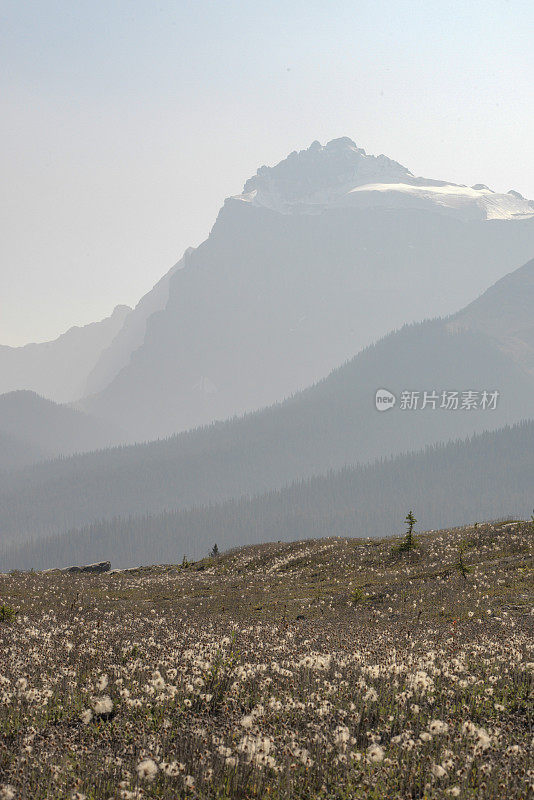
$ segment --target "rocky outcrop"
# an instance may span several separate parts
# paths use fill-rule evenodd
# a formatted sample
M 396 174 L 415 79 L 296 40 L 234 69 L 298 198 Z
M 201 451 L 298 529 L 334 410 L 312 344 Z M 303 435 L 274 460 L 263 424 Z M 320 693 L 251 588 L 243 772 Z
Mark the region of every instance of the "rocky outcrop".
M 108 561 L 99 562 L 87 565 L 79 566 L 72 566 L 64 568 L 58 571 L 68 573 L 102 573 L 107 572 L 111 570 L 111 563 Z

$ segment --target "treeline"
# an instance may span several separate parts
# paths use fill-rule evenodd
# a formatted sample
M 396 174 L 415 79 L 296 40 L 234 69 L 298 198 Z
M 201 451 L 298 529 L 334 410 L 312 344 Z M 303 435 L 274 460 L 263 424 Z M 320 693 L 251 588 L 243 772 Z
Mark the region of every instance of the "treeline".
M 430 447 L 421 452 L 357 468 L 347 468 L 248 499 L 244 498 L 209 507 L 151 515 L 141 515 L 105 520 L 68 533 L 14 547 L 4 547 L 0 553 L 0 570 L 44 568 L 109 559 L 116 568 L 143 564 L 180 562 L 184 556 L 194 559 L 207 555 L 215 541 L 220 549 L 271 540 L 290 540 L 329 536 L 375 537 L 401 533 L 406 509 L 415 508 L 420 529 L 435 529 L 505 516 L 530 517 L 534 503 L 534 421 L 476 436 L 465 441 Z
M 214 504 L 245 495 L 254 495 L 350 465 L 361 464 L 490 429 L 495 429 L 531 416 L 534 381 L 524 373 L 486 337 L 465 332 L 451 335 L 439 320 L 408 327 L 383 339 L 328 376 L 325 380 L 278 405 L 244 417 L 213 425 L 157 442 L 106 450 L 55 461 L 0 477 L 0 541 L 18 541 L 57 534 L 95 522 Z M 500 390 L 501 396 L 497 411 L 401 411 L 398 406 L 384 414 L 374 410 L 374 393 L 383 386 L 398 394 L 403 390 Z

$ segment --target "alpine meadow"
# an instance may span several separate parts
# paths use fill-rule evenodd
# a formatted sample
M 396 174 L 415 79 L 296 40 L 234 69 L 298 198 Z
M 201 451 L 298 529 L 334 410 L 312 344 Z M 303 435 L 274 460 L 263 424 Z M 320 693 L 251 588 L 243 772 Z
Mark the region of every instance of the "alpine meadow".
M 0 263 L 0 800 L 529 800 L 534 794 L 534 186 L 533 5 L 525 0 L 460 1 L 322 0 L 126 3 L 7 0 L 2 13 L 2 252 Z

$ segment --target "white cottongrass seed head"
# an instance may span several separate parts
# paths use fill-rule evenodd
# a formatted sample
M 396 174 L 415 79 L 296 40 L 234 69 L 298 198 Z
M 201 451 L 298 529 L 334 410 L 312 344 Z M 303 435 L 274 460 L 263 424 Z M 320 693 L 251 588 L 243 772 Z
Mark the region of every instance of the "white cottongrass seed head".
M 136 770 L 139 780 L 145 780 L 149 782 L 153 780 L 156 776 L 158 772 L 158 766 L 154 760 L 149 758 L 143 760 L 137 765 Z

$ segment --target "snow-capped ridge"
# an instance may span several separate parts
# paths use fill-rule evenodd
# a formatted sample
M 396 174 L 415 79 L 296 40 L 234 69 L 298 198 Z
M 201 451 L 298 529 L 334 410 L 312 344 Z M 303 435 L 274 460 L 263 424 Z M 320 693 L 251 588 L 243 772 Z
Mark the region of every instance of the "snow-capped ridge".
M 319 213 L 329 208 L 356 207 L 421 208 L 466 219 L 512 219 L 534 217 L 534 204 L 512 189 L 506 194 L 496 193 L 484 184 L 478 183 L 471 187 L 446 181 L 414 176 L 406 167 L 382 154 L 378 156 L 369 155 L 350 138 L 342 137 L 322 145 L 316 140 L 306 150 L 294 151 L 274 167 L 262 166 L 253 177 L 246 181 L 242 194 L 230 199 L 270 209 L 284 214 Z
M 241 197 L 281 211 L 288 205 L 303 202 L 309 204 L 324 204 L 330 202 L 337 196 L 358 185 L 378 181 L 397 181 L 413 177 L 405 167 L 383 155 L 377 157 L 368 155 L 347 136 L 331 141 L 322 147 L 316 140 L 308 149 L 299 152 L 293 151 L 289 156 L 274 167 L 261 166 L 255 176 L 246 182 Z

